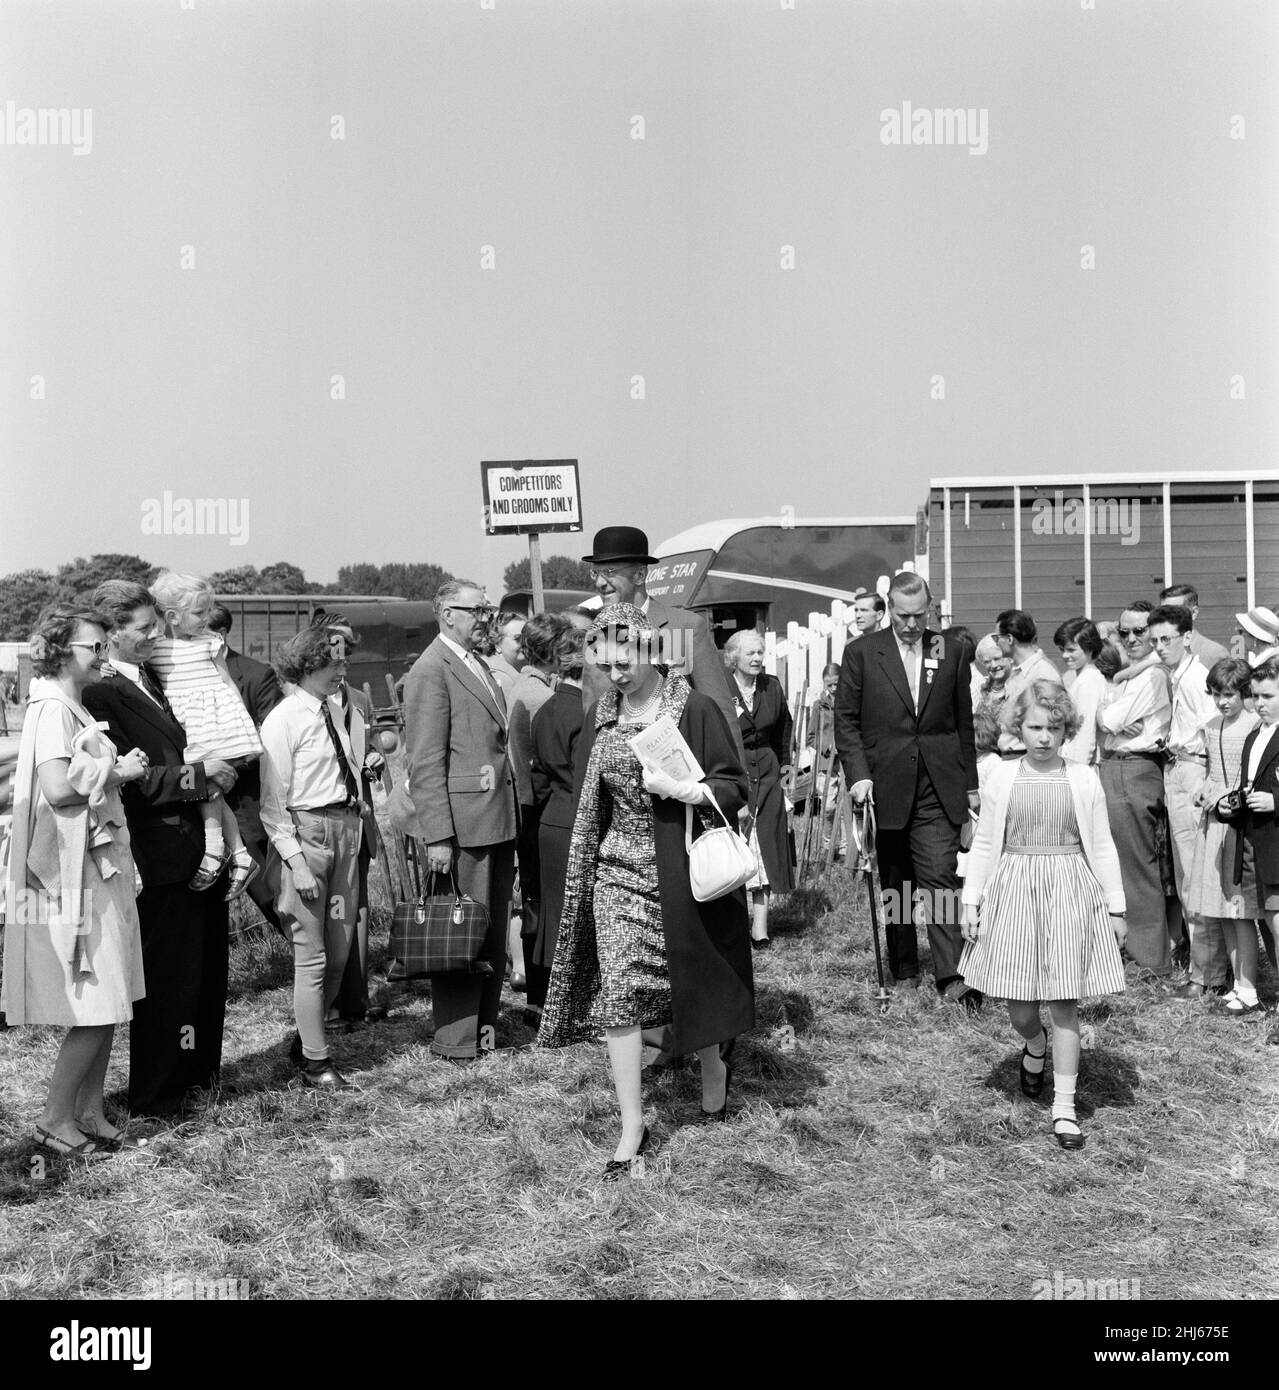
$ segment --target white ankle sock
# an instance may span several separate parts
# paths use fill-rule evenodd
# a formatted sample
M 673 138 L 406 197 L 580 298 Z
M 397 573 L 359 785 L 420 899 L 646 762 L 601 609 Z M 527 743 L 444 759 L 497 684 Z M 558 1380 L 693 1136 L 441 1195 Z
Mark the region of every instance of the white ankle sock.
M 1054 1081 L 1054 1098 L 1052 1104 L 1052 1121 L 1064 1120 L 1076 1124 L 1075 1097 L 1077 1073 L 1065 1075 L 1055 1072 Z
M 221 826 L 217 824 L 210 824 L 205 827 L 205 852 L 209 855 L 219 859 L 225 854 L 225 842 Z

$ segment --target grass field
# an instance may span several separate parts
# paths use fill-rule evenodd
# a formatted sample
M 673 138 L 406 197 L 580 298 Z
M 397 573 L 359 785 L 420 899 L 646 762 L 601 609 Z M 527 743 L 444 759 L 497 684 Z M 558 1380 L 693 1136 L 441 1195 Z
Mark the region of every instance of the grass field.
M 222 1089 L 177 1128 L 160 1132 L 151 1151 L 81 1165 L 53 1159 L 41 1175 L 29 1137 L 60 1037 L 56 1030 L 12 1029 L 0 1037 L 0 1296 L 104 1299 L 164 1295 L 182 1280 L 227 1281 L 248 1298 L 1032 1298 L 1038 1279 L 1138 1280 L 1141 1298 L 1271 1297 L 1279 1288 L 1273 1215 L 1279 1202 L 1279 1125 L 1270 1017 L 1229 1018 L 1211 1008 L 1166 1002 L 1151 983 L 1084 1012 L 1092 1031 L 1079 1086 L 1085 1150 L 1060 1152 L 1050 1136 L 1048 1101 L 1027 1102 L 1016 1092 L 1017 1045 L 1000 1006 L 973 1020 L 926 988 L 895 995 L 886 1016 L 877 1011 L 864 889 L 838 867 L 821 888 L 796 895 L 775 920 L 775 949 L 757 957 L 758 1027 L 739 1044 L 731 1124 L 693 1125 L 700 1099 L 695 1072 L 664 1074 L 647 1085 L 647 1113 L 661 1147 L 629 1183 L 600 1182 L 618 1127 L 602 1047 L 504 1053 L 460 1069 L 428 1056 L 429 1001 L 422 986 L 394 997 L 388 1021 L 337 1041 L 333 1052 L 360 1090 L 334 1099 L 301 1090 L 289 1062 L 291 961 L 282 945 L 251 934 L 236 942 Z M 506 998 L 504 1040 L 529 1040 L 516 995 Z M 122 1086 L 127 1053 L 121 1029 L 108 1087 Z M 1262 995 L 1273 1004 L 1276 980 L 1267 974 Z

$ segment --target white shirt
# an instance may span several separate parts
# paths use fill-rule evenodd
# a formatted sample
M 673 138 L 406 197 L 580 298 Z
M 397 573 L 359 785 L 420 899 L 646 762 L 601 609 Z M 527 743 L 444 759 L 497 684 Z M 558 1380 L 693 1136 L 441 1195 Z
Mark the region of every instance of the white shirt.
M 1171 707 L 1167 681 L 1161 668 L 1151 667 L 1121 685 L 1110 684 L 1097 715 L 1098 728 L 1106 735 L 1102 744 L 1108 752 L 1152 752 L 1169 731 Z
M 142 682 L 139 665 L 123 661 L 113 656 L 109 658 L 111 667 L 132 682 L 154 706 L 163 708 Z
M 1172 674 L 1172 707 L 1167 747 L 1180 756 L 1202 759 L 1206 753 L 1205 730 L 1208 723 L 1218 712 L 1213 699 L 1207 692 L 1206 684 L 1208 671 L 1196 657 L 1187 653 Z
M 914 644 L 905 643 L 895 636 L 895 640 L 907 679 L 914 707 L 918 711 L 919 701 L 919 685 L 920 657 L 922 649 L 922 640 Z
M 1271 724 L 1261 726 L 1250 751 L 1246 778 L 1246 782 L 1250 785 L 1254 783 L 1266 749 L 1278 726 Z
M 1100 670 L 1090 663 L 1081 672 L 1067 672 L 1066 687 L 1081 722 L 1079 730 L 1062 745 L 1061 756 L 1067 760 L 1086 765 L 1097 762 L 1097 712 L 1106 695 L 1107 684 Z
M 286 860 L 301 852 L 289 808 L 313 810 L 347 801 L 346 785 L 324 719 L 322 701 L 301 688 L 297 688 L 267 715 L 259 731 L 264 749 L 261 761 L 261 821 L 281 857 Z M 341 717 L 334 718 L 334 725 L 358 789 L 361 779 Z

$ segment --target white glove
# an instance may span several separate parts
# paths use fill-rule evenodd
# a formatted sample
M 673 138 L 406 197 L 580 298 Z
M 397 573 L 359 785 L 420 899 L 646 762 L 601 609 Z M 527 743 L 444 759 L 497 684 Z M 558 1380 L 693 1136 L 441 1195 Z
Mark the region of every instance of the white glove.
M 643 782 L 645 789 L 654 795 L 668 799 L 673 799 L 692 805 L 698 805 L 705 800 L 705 787 L 703 783 L 691 780 L 679 781 L 662 772 L 643 769 Z

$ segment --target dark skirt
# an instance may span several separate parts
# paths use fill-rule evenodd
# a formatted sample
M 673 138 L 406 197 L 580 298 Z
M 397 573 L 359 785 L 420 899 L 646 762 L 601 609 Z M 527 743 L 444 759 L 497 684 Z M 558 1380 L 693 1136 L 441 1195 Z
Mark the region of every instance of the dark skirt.
M 521 902 L 521 938 L 527 941 L 537 936 L 540 913 L 540 869 L 539 836 L 541 808 L 537 806 L 520 805 L 520 823 L 516 846 Z
M 542 823 L 539 827 L 538 843 L 539 847 L 541 896 L 538 915 L 538 927 L 532 962 L 549 970 L 553 964 L 562 911 L 572 828 Z
M 782 790 L 779 767 L 770 751 L 766 761 L 772 764 L 772 770 L 763 771 L 759 781 L 751 786 L 758 841 L 770 889 L 775 892 L 786 893 L 794 889 L 794 867 L 795 859 L 793 839 L 787 820 L 785 798 Z

